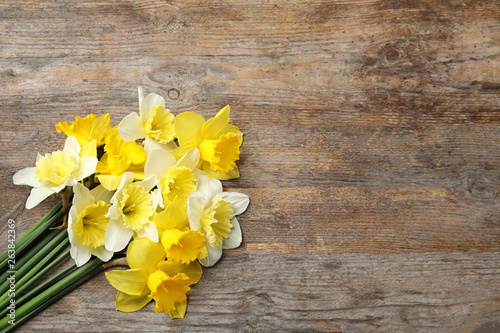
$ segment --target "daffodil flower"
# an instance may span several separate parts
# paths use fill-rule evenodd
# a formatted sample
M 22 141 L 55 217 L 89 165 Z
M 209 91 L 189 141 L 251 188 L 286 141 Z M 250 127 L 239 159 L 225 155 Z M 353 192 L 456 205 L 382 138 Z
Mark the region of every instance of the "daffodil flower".
M 78 141 L 82 147 L 86 144 L 94 140 L 96 140 L 97 147 L 103 145 L 105 137 L 111 129 L 110 122 L 110 114 L 107 113 L 99 117 L 94 114 L 89 114 L 84 118 L 76 117 L 75 121 L 68 125 L 67 122 L 55 124 L 55 127 L 58 133 L 64 132 L 68 136 L 74 136 Z
M 109 251 L 116 252 L 120 251 L 126 247 L 130 239 L 134 234 L 138 237 L 147 237 L 154 242 L 159 242 L 158 233 L 155 224 L 149 220 L 154 214 L 158 204 L 157 200 L 158 194 L 150 193 L 151 189 L 155 186 L 156 180 L 154 176 L 146 179 L 140 182 L 134 182 L 134 175 L 130 172 L 125 172 L 119 186 L 111 200 L 111 206 L 107 215 L 110 219 L 105 234 L 105 248 Z
M 127 250 L 127 260 L 130 270 L 114 270 L 105 274 L 109 283 L 118 290 L 116 298 L 116 309 L 123 312 L 131 312 L 139 310 L 153 299 L 156 301 L 155 312 L 166 312 L 173 318 L 183 318 L 186 311 L 187 298 L 186 294 L 190 289 L 190 285 L 197 283 L 203 274 L 200 264 L 194 261 L 187 265 L 165 262 L 165 254 L 161 244 L 152 242 L 147 238 L 138 238 L 131 242 Z
M 71 245 L 70 255 L 79 267 L 87 263 L 92 254 L 105 262 L 111 259 L 113 252 L 106 250 L 104 246 L 105 232 L 109 219 L 106 215 L 110 206 L 109 202 L 112 196 L 112 192 L 108 191 L 101 185 L 95 188 L 91 191 L 78 182 L 73 188 L 74 195 L 73 200 L 73 204 L 69 212 L 68 225 L 68 234 Z
M 34 207 L 49 196 L 62 190 L 67 186 L 73 186 L 79 181 L 93 174 L 96 168 L 97 160 L 96 156 L 80 156 L 81 149 L 76 137 L 70 136 L 66 139 L 63 151 L 59 150 L 44 156 L 38 154 L 35 167 L 27 168 L 18 171 L 13 177 L 14 184 L 19 185 L 28 185 L 33 187 L 26 203 L 26 208 L 30 209 Z
M 165 99 L 161 96 L 152 92 L 144 99 L 143 89 L 139 86 L 138 90 L 139 96 L 139 104 L 140 114 L 133 112 L 123 118 L 119 125 L 119 134 L 122 139 L 128 142 L 135 141 L 139 139 L 144 139 L 144 147 L 147 154 L 154 149 L 160 149 L 171 150 L 177 146 L 173 141 L 175 137 L 175 133 L 173 123 L 175 116 L 167 109 L 165 109 Z
M 226 106 L 213 118 L 207 121 L 200 115 L 193 112 L 186 112 L 177 116 L 174 125 L 176 135 L 180 146 L 171 152 L 177 159 L 190 149 L 195 147 L 199 149 L 200 153 L 200 162 L 198 167 L 203 169 L 209 177 L 224 180 L 238 178 L 239 172 L 235 162 L 239 159 L 240 152 L 239 148 L 243 140 L 243 133 L 235 126 L 229 124 L 230 118 L 230 107 Z
M 192 261 L 207 257 L 207 250 L 205 246 L 205 238 L 203 234 L 198 231 L 189 229 L 189 223 L 186 208 L 186 203 L 180 197 L 176 197 L 173 201 L 168 204 L 165 209 L 156 215 L 153 220 L 159 232 L 160 241 L 164 248 L 169 262 L 188 264 Z
M 106 138 L 106 143 L 104 147 L 104 153 L 97 165 L 96 172 L 96 177 L 101 184 L 108 190 L 116 190 L 118 187 L 125 171 L 129 171 L 133 173 L 136 180 L 144 180 L 144 166 L 147 156 L 142 146 L 134 142 L 127 142 L 121 139 L 117 133 L 109 134 Z
M 197 183 L 196 175 L 194 170 L 199 160 L 199 151 L 195 148 L 189 150 L 177 163 L 175 158 L 170 152 L 160 149 L 156 149 L 150 152 L 146 161 L 144 171 L 145 177 L 149 177 L 156 176 L 158 189 L 162 197 L 160 204 L 160 208 L 174 200 L 174 198 L 179 197 L 185 202 L 190 194 L 196 189 Z
M 221 182 L 216 179 L 210 179 L 206 176 L 199 176 L 198 190 L 189 197 L 187 203 L 187 212 L 191 229 L 202 232 L 205 236 L 205 242 L 208 252 L 208 257 L 199 260 L 202 265 L 207 266 L 212 266 L 219 260 L 222 254 L 222 249 L 230 249 L 238 247 L 241 243 L 242 238 L 240 226 L 235 216 L 244 212 L 249 204 L 249 197 L 244 194 L 233 192 L 223 192 Z

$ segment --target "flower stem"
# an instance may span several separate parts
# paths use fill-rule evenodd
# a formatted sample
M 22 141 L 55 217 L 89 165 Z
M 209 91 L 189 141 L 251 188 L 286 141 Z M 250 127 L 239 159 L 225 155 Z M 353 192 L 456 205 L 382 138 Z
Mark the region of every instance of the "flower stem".
M 10 317 L 6 316 L 0 320 L 0 326 L 1 332 L 9 332 L 17 328 L 17 324 L 21 324 L 33 316 L 83 283 L 95 275 L 103 271 L 102 260 L 95 258 L 71 273 L 36 296 L 27 303 L 15 309 L 15 325 L 9 324 Z

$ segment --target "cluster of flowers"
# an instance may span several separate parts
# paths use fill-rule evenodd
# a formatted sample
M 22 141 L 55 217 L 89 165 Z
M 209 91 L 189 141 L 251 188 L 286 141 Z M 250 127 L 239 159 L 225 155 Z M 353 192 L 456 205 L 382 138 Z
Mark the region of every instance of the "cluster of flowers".
M 165 106 L 165 98 L 153 93 L 144 97 L 143 90 L 139 87 L 139 114 L 134 112 L 128 115 L 115 127 L 111 127 L 110 114 L 97 117 L 93 113 L 72 123 L 58 123 L 55 130 L 68 136 L 63 149 L 44 156 L 38 154 L 35 167 L 23 169 L 14 175 L 14 184 L 33 186 L 25 206 L 29 210 L 52 194 L 62 192 L 69 194 L 68 188 L 72 188 L 73 196 L 67 220 L 67 232 L 71 246 L 70 254 L 78 266 L 86 264 L 93 255 L 106 263 L 116 253 L 126 249 L 126 260 L 130 269 L 108 271 L 106 277 L 110 284 L 117 289 L 116 309 L 126 312 L 137 311 L 154 299 L 156 303 L 155 312 L 166 312 L 173 318 L 183 318 L 186 311 L 187 293 L 192 285 L 201 280 L 202 266 L 212 266 L 221 258 L 222 250 L 238 247 L 242 239 L 240 226 L 235 216 L 245 211 L 249 203 L 248 195 L 234 192 L 224 192 L 220 181 L 240 177 L 236 162 L 239 158 L 243 135 L 237 127 L 230 124 L 230 109 L 227 105 L 213 118 L 207 121 L 199 114 L 187 112 L 174 116 Z

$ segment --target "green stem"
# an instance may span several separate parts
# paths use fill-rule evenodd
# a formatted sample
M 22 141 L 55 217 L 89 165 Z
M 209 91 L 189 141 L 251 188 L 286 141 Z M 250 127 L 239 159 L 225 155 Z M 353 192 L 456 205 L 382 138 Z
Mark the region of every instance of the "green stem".
M 62 201 L 60 201 L 43 217 L 24 234 L 14 243 L 17 248 L 25 242 L 33 232 L 43 225 L 46 221 L 50 219 L 54 214 L 61 209 L 62 205 Z M 8 255 L 8 249 L 0 255 L 0 273 L 2 273 L 7 269 Z
M 78 286 L 94 275 L 105 269 L 98 269 L 94 272 L 91 272 L 100 265 L 102 266 L 102 260 L 95 258 L 71 273 L 36 296 L 27 303 L 15 309 L 15 319 L 20 321 L 21 323 L 40 311 L 50 304 Z M 15 325 L 9 324 L 10 316 L 5 316 L 0 322 L 0 326 L 1 332 L 8 332 L 16 328 Z M 82 277 L 84 281 L 79 281 Z M 86 277 L 86 275 L 90 275 L 90 277 Z

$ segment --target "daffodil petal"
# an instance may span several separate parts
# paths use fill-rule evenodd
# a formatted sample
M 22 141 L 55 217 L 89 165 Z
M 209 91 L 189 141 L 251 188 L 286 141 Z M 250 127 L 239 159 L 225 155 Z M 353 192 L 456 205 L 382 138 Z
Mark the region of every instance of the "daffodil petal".
M 114 252 L 106 250 L 104 246 L 102 246 L 91 250 L 91 254 L 95 255 L 97 257 L 101 260 L 105 262 L 109 261 L 113 256 Z
M 162 179 L 165 175 L 170 167 L 175 165 L 176 161 L 175 157 L 169 152 L 161 149 L 155 149 L 150 152 L 148 156 L 145 164 L 144 171 L 145 177 L 150 177 L 156 175 L 158 179 Z
M 91 190 L 90 193 L 95 199 L 95 201 L 97 201 L 101 200 L 107 203 L 110 203 L 111 197 L 113 196 L 113 192 L 108 190 L 102 185 L 98 185 L 98 186 Z
M 120 211 L 116 205 L 113 205 L 109 208 L 108 213 L 104 216 L 108 217 L 113 220 L 119 220 L 121 217 Z
M 148 276 L 148 272 L 143 268 L 135 268 L 137 269 L 121 270 L 116 270 L 110 271 L 105 273 L 106 278 L 111 285 L 118 290 L 127 294 L 130 295 L 138 296 L 142 294 L 146 286 Z
M 165 272 L 170 276 L 174 276 L 178 273 L 183 273 L 187 275 L 190 279 L 190 285 L 198 283 L 202 276 L 202 268 L 199 262 L 193 260 L 189 265 L 177 263 L 165 261 L 159 263 L 157 267 L 161 270 Z
M 247 208 L 249 204 L 249 197 L 245 194 L 234 192 L 223 192 L 216 195 L 215 198 L 221 198 L 226 200 L 230 202 L 234 211 L 233 215 L 238 215 L 244 212 Z
M 133 112 L 123 118 L 118 127 L 119 131 L 119 135 L 123 140 L 128 142 L 132 142 L 138 139 L 144 138 L 146 135 L 142 124 L 141 119 L 137 113 Z
M 241 245 L 242 239 L 242 235 L 240 226 L 238 221 L 234 216 L 230 221 L 233 227 L 228 235 L 228 238 L 223 240 L 222 247 L 224 249 L 231 249 L 236 248 Z
M 73 207 L 71 208 L 75 207 L 78 212 L 82 211 L 85 207 L 94 203 L 95 203 L 95 198 L 90 195 L 90 191 L 84 186 L 81 183 L 77 183 L 73 188 L 74 195 L 73 200 Z
M 201 129 L 205 123 L 205 119 L 200 115 L 193 112 L 184 112 L 177 116 L 174 123 L 174 128 L 180 147 L 190 141 L 194 141 L 195 147 L 202 140 L 201 133 Z
M 112 191 L 116 190 L 119 186 L 122 179 L 122 175 L 110 175 L 100 174 L 95 176 L 104 188 L 110 191 Z
M 35 187 L 37 188 L 32 188 L 30 195 L 27 200 L 25 205 L 26 209 L 30 209 L 36 206 L 37 205 L 49 196 L 54 193 L 55 193 L 52 189 L 45 187 Z
M 200 151 L 196 148 L 192 148 L 180 159 L 179 159 L 175 165 L 176 166 L 183 166 L 191 169 L 195 169 L 198 164 L 200 156 Z
M 150 291 L 147 286 L 141 294 L 137 296 L 131 295 L 118 291 L 116 298 L 116 310 L 123 312 L 134 312 L 140 310 L 153 299 L 149 297 Z
M 148 94 L 144 101 L 146 104 L 148 108 L 148 113 L 150 109 L 156 105 L 165 105 L 165 100 L 162 96 L 155 93 L 151 93 L 149 94 Z
M 139 184 L 143 187 L 146 192 L 150 192 L 152 188 L 156 186 L 157 182 L 157 179 L 155 175 L 153 175 L 149 177 L 137 183 Z
M 126 185 L 131 184 L 134 180 L 134 176 L 132 172 L 125 172 L 122 176 L 120 183 L 114 195 L 111 200 L 111 202 L 115 202 L 118 199 L 122 199 L 117 197 L 117 194 L 121 193 L 121 191 Z
M 97 143 L 96 139 L 93 140 L 85 144 L 81 147 L 80 156 L 91 156 L 96 157 L 97 155 Z
M 149 238 L 152 242 L 158 242 L 159 240 L 158 231 L 154 223 L 150 222 L 146 222 L 142 231 L 137 232 L 137 236 L 140 238 L 145 237 Z
M 155 272 L 157 264 L 165 259 L 165 254 L 162 244 L 153 242 L 150 239 L 145 237 L 146 238 L 138 238 L 133 240 L 128 247 L 126 256 L 129 267 L 134 268 L 144 268 L 150 273 Z
M 141 123 L 143 124 L 147 121 L 149 114 L 149 110 L 148 105 L 144 102 L 145 98 L 144 97 L 143 89 L 142 87 L 138 87 L 138 88 L 139 110 Z
M 168 151 L 175 149 L 177 146 L 175 142 L 173 141 L 166 144 L 159 143 L 159 142 L 149 137 L 146 137 L 144 143 L 144 149 L 147 154 L 156 149 L 160 149 Z
M 126 247 L 134 232 L 126 227 L 120 222 L 116 220 L 110 220 L 107 226 L 105 234 L 105 246 L 106 250 L 114 252 L 118 252 L 122 250 Z
M 210 166 L 210 162 L 204 161 L 203 166 L 203 170 L 206 174 L 209 177 L 214 179 L 223 180 L 227 180 L 239 178 L 240 176 L 239 170 L 237 166 L 236 166 L 224 175 L 221 174 L 215 171 L 211 170 Z
M 78 181 L 79 181 L 91 175 L 95 172 L 98 160 L 96 157 L 90 156 L 83 156 L 81 157 L 80 158 L 80 165 L 73 178 Z
M 215 196 L 217 194 L 222 192 L 223 191 L 221 182 L 219 180 L 215 179 L 211 179 L 205 175 L 197 175 L 198 182 L 198 186 L 197 191 L 192 194 L 194 195 L 198 195 L 202 196 L 206 198 L 211 198 Z
M 78 141 L 74 136 L 71 136 L 67 137 L 63 151 L 64 154 L 72 153 L 73 154 L 76 156 L 79 156 L 80 150 L 81 149 Z
M 214 118 L 208 120 L 203 126 L 201 130 L 202 137 L 205 139 L 218 139 L 218 135 L 230 121 L 230 108 L 228 104 L 227 106 L 220 110 Z
M 29 168 L 25 168 L 20 170 L 14 174 L 13 179 L 13 183 L 16 185 L 28 185 L 32 187 L 37 187 L 41 186 L 41 184 L 35 176 L 35 170 L 34 166 Z
M 195 195 L 191 195 L 187 201 L 187 211 L 190 227 L 193 230 L 201 231 L 202 229 L 201 223 L 201 219 L 204 209 L 206 201 L 205 197 Z
M 219 246 L 213 247 L 207 246 L 208 253 L 207 257 L 197 260 L 201 263 L 200 264 L 206 267 L 209 267 L 215 265 L 222 255 L 222 244 Z M 208 241 L 205 242 L 208 243 Z
M 70 253 L 71 257 L 75 260 L 75 264 L 79 267 L 87 263 L 91 256 L 90 249 L 78 243 L 76 243 L 71 245 Z
M 186 302 L 180 303 L 175 303 L 175 310 L 170 312 L 169 315 L 172 319 L 179 318 L 184 318 L 187 308 L 187 300 Z
M 241 145 L 243 141 L 243 134 L 239 129 L 237 126 L 229 124 L 228 124 L 224 126 L 224 127 L 217 135 L 218 137 L 224 134 L 231 132 L 236 134 L 239 144 Z

